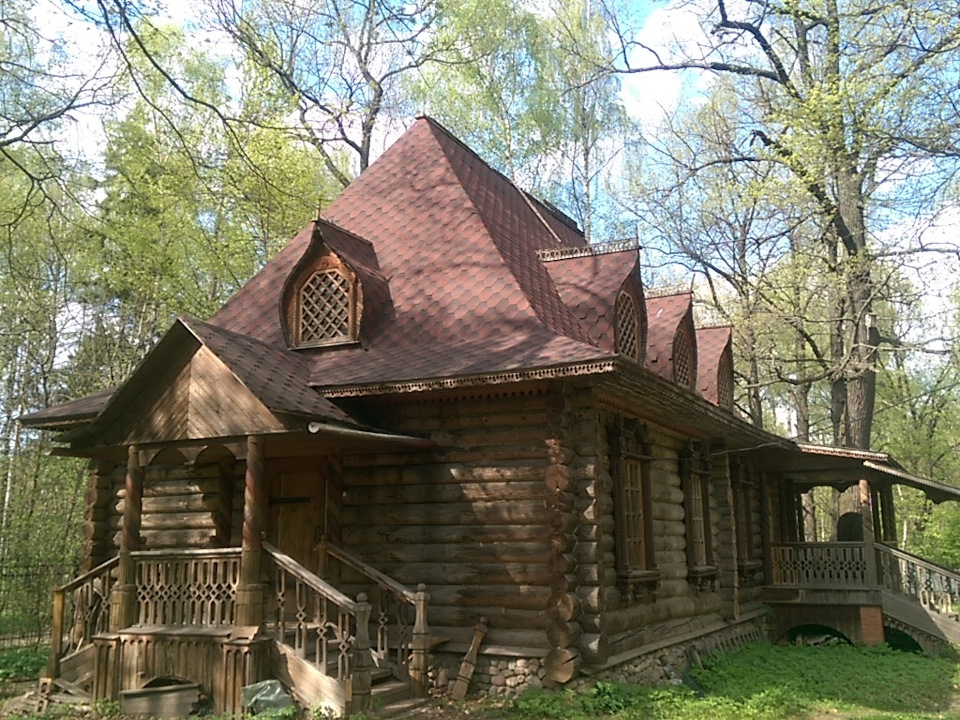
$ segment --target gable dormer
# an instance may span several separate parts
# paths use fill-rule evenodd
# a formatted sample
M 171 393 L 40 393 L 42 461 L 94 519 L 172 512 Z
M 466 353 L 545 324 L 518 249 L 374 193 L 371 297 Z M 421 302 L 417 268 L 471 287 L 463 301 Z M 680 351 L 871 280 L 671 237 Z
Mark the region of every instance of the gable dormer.
M 697 345 L 693 317 L 691 292 L 647 297 L 648 334 L 647 351 L 647 364 L 650 369 L 664 377 L 691 390 L 695 390 L 698 375 L 697 364 Z
M 540 259 L 545 264 L 560 298 L 585 330 L 592 344 L 611 352 L 615 352 L 641 364 L 645 356 L 647 329 L 643 287 L 641 278 L 636 240 L 583 246 L 557 248 L 538 252 Z
M 315 232 L 310 246 L 285 283 L 281 308 L 283 328 L 288 347 L 293 348 L 321 347 L 356 343 L 359 339 L 363 296 L 361 284 L 357 274 L 349 264 L 325 243 L 319 233 Z
M 732 411 L 734 402 L 734 388 L 732 346 L 732 328 L 728 326 L 697 328 L 696 335 L 698 354 L 698 374 L 697 388 L 702 397 L 714 404 Z

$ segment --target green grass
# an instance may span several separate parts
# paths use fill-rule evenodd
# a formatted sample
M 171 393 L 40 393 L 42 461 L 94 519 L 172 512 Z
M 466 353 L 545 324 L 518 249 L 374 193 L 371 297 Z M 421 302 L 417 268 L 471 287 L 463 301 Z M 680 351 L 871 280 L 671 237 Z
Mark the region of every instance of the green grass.
M 516 700 L 505 717 L 519 720 L 608 718 L 618 720 L 773 720 L 817 718 L 855 718 L 859 720 L 914 720 L 937 718 L 960 720 L 960 703 L 953 709 L 957 689 L 958 665 L 947 660 L 934 660 L 884 649 L 871 649 L 842 646 L 823 648 L 797 647 L 773 647 L 757 644 L 712 660 L 689 674 L 686 686 L 634 687 L 600 682 L 590 691 L 553 693 L 531 692 Z

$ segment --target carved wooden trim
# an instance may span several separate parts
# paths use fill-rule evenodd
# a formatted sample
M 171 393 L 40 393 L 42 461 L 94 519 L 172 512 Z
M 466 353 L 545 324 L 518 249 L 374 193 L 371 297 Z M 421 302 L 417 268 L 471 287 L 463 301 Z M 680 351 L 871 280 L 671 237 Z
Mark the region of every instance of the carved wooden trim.
M 653 533 L 650 466 L 653 459 L 648 429 L 640 420 L 618 416 L 617 421 L 607 430 L 612 475 L 614 483 L 613 493 L 615 520 L 615 553 L 618 578 L 622 593 L 630 600 L 651 600 L 661 576 L 656 567 Z
M 681 480 L 684 497 L 686 547 L 688 570 L 688 581 L 698 590 L 713 590 L 719 574 L 719 569 L 714 556 L 711 515 L 711 499 L 710 488 L 712 476 L 709 449 L 705 443 L 693 442 L 679 457 Z

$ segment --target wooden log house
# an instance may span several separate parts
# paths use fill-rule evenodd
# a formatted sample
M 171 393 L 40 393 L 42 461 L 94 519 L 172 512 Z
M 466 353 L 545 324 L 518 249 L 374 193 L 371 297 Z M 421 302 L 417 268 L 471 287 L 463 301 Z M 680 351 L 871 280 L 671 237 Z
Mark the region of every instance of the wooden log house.
M 695 328 L 690 294 L 659 294 L 642 287 L 636 242 L 588 245 L 573 221 L 515 186 L 435 122 L 423 117 L 208 322 L 181 317 L 120 388 L 32 414 L 23 423 L 60 432 L 61 454 L 89 458 L 83 575 L 56 592 L 54 650 L 44 683 L 111 699 L 169 681 L 197 683 L 223 712 L 240 712 L 240 687 L 264 678 L 278 677 L 301 703 L 345 712 L 425 695 L 428 685 L 454 679 L 480 623 L 486 628 L 469 658 L 482 690 L 495 683 L 497 662 L 521 660 L 531 684 L 561 685 L 669 646 L 724 643 L 774 630 L 778 638 L 831 606 L 851 639 L 876 641 L 885 623 L 871 534 L 855 543 L 804 543 L 796 497 L 811 485 L 861 483 L 888 515 L 875 523 L 868 496 L 863 518 L 894 546 L 890 484 L 900 481 L 953 500 L 957 491 L 906 474 L 885 455 L 803 447 L 747 424 L 734 413 L 730 328 Z M 889 554 L 887 590 L 904 583 L 916 559 Z M 941 596 L 957 589 L 943 572 L 934 581 Z

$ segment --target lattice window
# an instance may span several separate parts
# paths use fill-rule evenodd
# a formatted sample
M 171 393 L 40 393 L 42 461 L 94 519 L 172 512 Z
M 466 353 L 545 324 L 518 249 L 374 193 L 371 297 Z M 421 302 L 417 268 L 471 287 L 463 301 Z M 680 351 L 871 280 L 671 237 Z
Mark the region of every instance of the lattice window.
M 640 598 L 636 591 L 638 585 L 655 583 L 659 576 L 655 571 L 651 514 L 650 468 L 652 460 L 650 445 L 645 438 L 645 429 L 635 420 L 620 418 L 609 434 L 612 473 L 614 484 L 613 491 L 615 526 L 615 553 L 618 576 L 625 587 L 628 598 Z
M 627 291 L 620 291 L 616 303 L 616 335 L 617 349 L 620 354 L 640 363 L 641 359 L 640 353 L 641 349 L 639 317 L 635 300 Z
M 710 519 L 710 493 L 711 469 L 708 455 L 702 447 L 697 447 L 689 454 L 681 457 L 681 473 L 683 482 L 688 566 L 699 572 L 713 566 L 712 535 Z
M 673 353 L 674 381 L 681 385 L 692 388 L 695 374 L 693 346 L 689 333 L 681 326 L 674 340 Z
M 298 345 L 317 345 L 356 340 L 356 291 L 350 279 L 339 267 L 315 272 L 304 282 L 298 294 Z
M 719 406 L 732 410 L 734 401 L 733 394 L 734 390 L 733 383 L 733 373 L 732 358 L 729 352 L 724 352 L 719 362 L 717 384 L 718 394 L 717 401 Z

